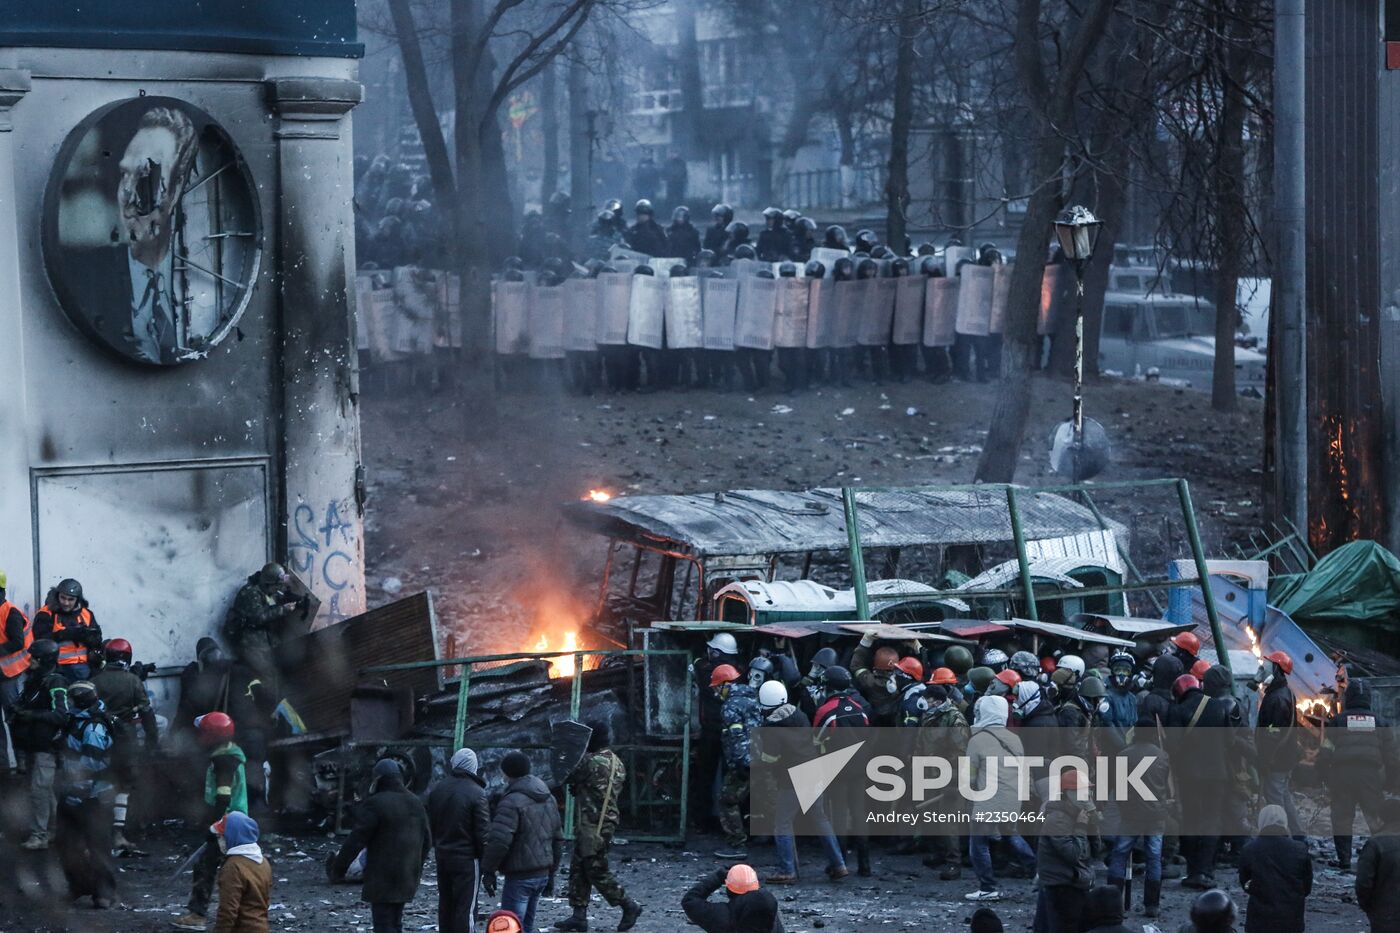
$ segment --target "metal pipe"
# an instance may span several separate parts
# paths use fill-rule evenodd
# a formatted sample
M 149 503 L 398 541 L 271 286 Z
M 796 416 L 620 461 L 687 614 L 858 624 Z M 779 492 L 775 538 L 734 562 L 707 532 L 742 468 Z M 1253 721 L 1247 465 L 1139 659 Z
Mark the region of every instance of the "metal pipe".
M 860 620 L 869 620 L 870 616 L 863 555 L 858 524 L 858 513 L 854 490 L 850 487 L 842 487 L 843 509 L 847 535 L 857 613 Z
M 1071 468 L 1071 483 L 1079 483 L 1081 476 L 1081 462 L 1083 454 L 1083 338 L 1084 270 L 1084 261 L 1078 258 L 1074 263 L 1076 282 L 1075 355 L 1072 419 L 1073 429 L 1073 462 Z
M 1207 615 L 1217 651 L 1217 660 L 1231 675 L 1233 684 L 1233 671 L 1210 583 L 1208 569 L 1195 518 L 1187 481 L 1181 478 L 1178 482 L 1178 491 L 1186 524 L 1186 530 L 1198 576 Z
M 1026 613 L 1030 621 L 1038 621 L 1038 613 L 1035 600 L 1031 571 L 1028 559 L 1025 540 L 1017 507 L 1017 487 L 1008 484 L 1005 488 L 1009 518 L 1016 552 L 1023 592 L 1026 600 Z
M 1308 528 L 1308 452 L 1307 419 L 1308 378 L 1305 331 L 1307 266 L 1306 242 L 1305 85 L 1306 63 L 1305 35 L 1306 0 L 1276 0 L 1274 12 L 1274 168 L 1273 175 L 1274 211 L 1278 242 L 1273 271 L 1273 312 L 1278 318 L 1274 389 L 1277 394 L 1276 513 L 1298 528 Z

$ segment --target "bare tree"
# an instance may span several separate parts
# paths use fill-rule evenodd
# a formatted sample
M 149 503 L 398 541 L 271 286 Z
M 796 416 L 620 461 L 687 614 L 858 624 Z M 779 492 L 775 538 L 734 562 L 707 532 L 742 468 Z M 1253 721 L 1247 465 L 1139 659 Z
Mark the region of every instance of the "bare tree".
M 909 146 L 914 107 L 915 45 L 921 25 L 921 0 L 901 0 L 897 29 L 897 45 L 891 121 L 888 172 L 886 185 L 887 207 L 886 238 L 896 252 L 903 254 L 906 250 L 907 211 L 910 197 L 909 184 Z
M 1010 281 L 1003 361 L 1003 379 L 975 476 L 978 482 L 1010 482 L 1014 477 L 1030 409 L 1032 372 L 1040 350 L 1037 329 L 1043 262 L 1059 200 L 1059 185 L 1066 166 L 1066 152 L 1080 87 L 1087 66 L 1104 33 L 1118 0 L 1087 0 L 1082 11 L 1057 23 L 1045 23 L 1041 0 L 1016 0 L 1014 54 L 1019 87 L 1027 103 L 1027 116 L 1031 125 L 1031 190 L 1017 244 L 1017 262 Z M 1052 76 L 1047 66 L 1047 45 L 1061 51 Z

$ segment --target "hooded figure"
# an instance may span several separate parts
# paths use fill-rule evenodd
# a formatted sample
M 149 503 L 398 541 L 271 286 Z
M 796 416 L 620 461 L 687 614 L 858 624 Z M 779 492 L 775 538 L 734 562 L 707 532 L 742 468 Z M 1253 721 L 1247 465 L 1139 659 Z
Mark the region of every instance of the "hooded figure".
M 967 900 L 996 899 L 1000 897 L 989 847 L 990 840 L 998 833 L 998 824 L 1004 822 L 1004 815 L 1021 811 L 1015 770 L 998 766 L 1003 758 L 1018 758 L 1024 754 L 1020 738 L 1007 727 L 1010 709 L 1005 697 L 985 696 L 978 699 L 973 708 L 974 719 L 966 753 L 968 789 L 980 796 L 994 786 L 995 790 L 984 800 L 974 800 L 969 804 L 973 830 L 969 833 L 969 855 L 979 883 L 979 889 L 964 896 Z M 1015 834 L 1015 823 L 1002 826 L 999 833 L 1009 842 L 1027 878 L 1034 869 L 1036 855 L 1021 836 Z
M 1246 911 L 1245 933 L 1304 933 L 1306 901 L 1313 887 L 1312 866 L 1307 843 L 1289 838 L 1288 815 L 1282 806 L 1272 804 L 1261 808 L 1258 824 L 1259 835 L 1242 850 L 1239 867 L 1239 882 L 1249 896 Z
M 218 909 L 213 933 L 267 933 L 269 928 L 268 915 L 273 878 L 270 864 L 264 856 L 258 843 L 259 827 L 253 819 L 237 811 L 232 811 L 223 818 L 224 831 L 220 840 L 226 857 L 218 873 Z
M 1042 757 L 1047 762 L 1055 757 L 1061 745 L 1058 715 L 1044 688 L 1037 683 L 1024 681 L 1018 685 L 1014 709 L 1018 723 L 1018 733 L 1025 747 L 1025 755 Z M 1047 767 L 1043 765 L 1031 769 L 1032 779 L 1038 781 L 1046 776 Z
M 1373 833 L 1363 848 L 1357 861 L 1355 888 L 1357 903 L 1370 919 L 1372 933 L 1400 933 L 1400 800 L 1392 798 L 1383 805 L 1382 814 L 1385 833 Z
M 681 905 L 688 919 L 706 933 L 783 933 L 784 929 L 779 914 L 779 905 L 771 893 L 758 887 L 756 876 L 750 885 L 736 885 L 729 878 L 748 866 L 737 865 L 728 870 L 721 868 L 702 878 L 683 895 Z M 722 887 L 726 889 L 727 901 L 715 902 L 708 899 Z
M 1172 695 L 1172 686 L 1185 670 L 1178 659 L 1170 655 L 1158 656 L 1152 667 L 1151 689 L 1139 697 L 1139 710 L 1149 715 L 1159 724 L 1165 726 L 1169 711 L 1176 704 Z
M 361 897 L 370 904 L 376 929 L 401 930 L 404 905 L 413 899 L 418 890 L 423 867 L 432 845 L 427 812 L 422 802 L 404 786 L 401 766 L 393 759 L 382 759 L 374 765 L 370 796 L 356 811 L 354 828 L 331 861 L 330 874 L 333 879 L 341 878 L 362 850 L 366 855 Z
M 490 810 L 484 782 L 478 773 L 479 767 L 476 753 L 471 748 L 462 748 L 452 756 L 449 774 L 434 787 L 427 800 L 427 809 L 434 846 L 438 876 L 439 929 L 453 933 L 471 933 L 480 877 L 479 864 L 490 827 Z

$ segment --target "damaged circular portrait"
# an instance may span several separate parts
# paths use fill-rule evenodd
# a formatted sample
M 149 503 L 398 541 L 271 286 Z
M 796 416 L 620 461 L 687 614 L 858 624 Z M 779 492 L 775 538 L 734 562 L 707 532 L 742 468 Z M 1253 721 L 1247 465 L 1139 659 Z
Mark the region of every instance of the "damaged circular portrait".
M 62 308 L 77 327 L 100 345 L 128 360 L 147 365 L 172 365 L 202 358 L 232 331 L 250 298 L 260 263 L 261 227 L 253 178 L 227 133 L 206 113 L 178 99 L 146 96 L 110 104 L 89 115 L 67 137 L 50 178 L 44 205 L 43 245 L 46 269 Z

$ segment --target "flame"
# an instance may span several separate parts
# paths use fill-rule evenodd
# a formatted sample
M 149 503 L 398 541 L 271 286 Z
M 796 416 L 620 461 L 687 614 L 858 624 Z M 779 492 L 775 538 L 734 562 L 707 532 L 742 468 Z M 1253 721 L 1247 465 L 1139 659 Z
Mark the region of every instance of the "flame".
M 597 503 L 604 503 L 610 501 L 613 497 L 612 493 L 602 489 L 590 489 L 585 497 L 581 497 L 586 501 L 591 501 Z
M 576 631 L 568 631 L 563 634 L 558 647 L 552 647 L 548 633 L 542 633 L 531 649 L 542 653 L 553 651 L 575 651 L 579 649 L 578 637 Z M 550 665 L 550 678 L 565 678 L 575 676 L 575 657 L 571 654 L 548 658 Z
M 1252 625 L 1245 623 L 1245 630 L 1250 642 L 1250 650 L 1256 659 L 1262 660 L 1262 652 L 1258 636 Z
M 1332 702 L 1324 697 L 1305 697 L 1298 698 L 1295 705 L 1299 716 L 1306 720 L 1325 720 L 1333 714 Z

